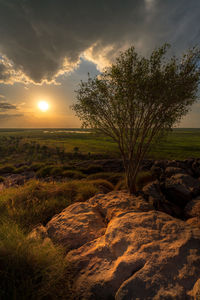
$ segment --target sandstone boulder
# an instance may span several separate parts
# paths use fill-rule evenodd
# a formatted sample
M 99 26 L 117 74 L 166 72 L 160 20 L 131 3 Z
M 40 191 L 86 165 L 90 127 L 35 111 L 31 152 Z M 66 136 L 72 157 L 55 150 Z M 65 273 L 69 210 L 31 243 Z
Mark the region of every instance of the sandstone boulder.
M 153 299 L 157 300 L 162 299 L 190 299 L 194 293 L 194 286 L 199 278 L 200 262 L 200 233 L 194 228 L 189 226 L 184 222 L 174 218 L 164 213 L 155 211 L 143 212 L 137 212 L 133 211 L 118 213 L 120 214 L 114 216 L 108 224 L 105 234 L 87 243 L 76 249 L 69 252 L 66 259 L 76 266 L 77 274 L 74 283 L 74 289 L 78 292 L 74 299 L 97 299 L 101 300 L 110 299 L 122 300 L 141 299 Z
M 153 205 L 152 204 L 147 202 L 142 196 L 137 196 L 139 197 L 134 196 L 122 191 L 114 191 L 116 192 L 111 192 L 105 195 L 103 194 L 96 195 L 87 201 L 95 208 L 95 209 L 99 211 L 101 215 L 105 218 L 106 222 L 110 221 L 111 219 L 119 213 L 126 212 L 131 210 L 140 211 L 146 211 L 154 209 Z
M 200 229 L 200 217 L 191 217 L 193 218 L 189 218 L 186 222 L 187 224 L 193 227 L 196 227 Z
M 87 202 L 84 203 L 78 202 L 64 209 L 61 213 L 56 215 L 47 223 L 46 228 L 48 235 L 54 243 L 62 245 L 67 251 L 77 248 L 88 242 L 93 240 L 105 233 L 106 225 L 100 213 Z

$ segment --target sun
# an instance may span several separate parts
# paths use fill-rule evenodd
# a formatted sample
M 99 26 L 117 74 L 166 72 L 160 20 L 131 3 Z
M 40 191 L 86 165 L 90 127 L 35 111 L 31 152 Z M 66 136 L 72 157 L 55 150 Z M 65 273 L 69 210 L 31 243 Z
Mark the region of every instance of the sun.
M 42 101 L 38 102 L 38 107 L 42 112 L 46 112 L 49 108 L 49 104 L 45 101 Z

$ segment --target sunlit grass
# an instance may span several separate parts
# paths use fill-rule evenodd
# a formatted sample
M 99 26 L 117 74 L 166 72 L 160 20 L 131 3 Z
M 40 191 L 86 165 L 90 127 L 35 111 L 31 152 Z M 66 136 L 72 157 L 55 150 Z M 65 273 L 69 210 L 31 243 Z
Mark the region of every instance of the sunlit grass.
M 69 288 L 70 275 L 67 271 L 67 265 L 64 258 L 64 252 L 62 248 L 53 246 L 51 243 L 43 243 L 39 240 L 28 239 L 21 229 L 15 223 L 1 219 L 0 224 L 0 300 L 35 299 L 70 299 Z
M 102 179 L 97 179 L 95 180 L 71 180 L 67 182 L 61 182 L 57 183 L 49 182 L 45 182 L 34 180 L 28 182 L 23 186 L 9 188 L 1 192 L 0 197 L 0 212 L 1 216 L 5 216 L 16 222 L 27 231 L 30 231 L 33 227 L 39 223 L 46 224 L 53 216 L 61 211 L 69 205 L 77 201 L 84 201 L 88 199 L 99 192 L 109 192 L 115 187 L 109 182 Z

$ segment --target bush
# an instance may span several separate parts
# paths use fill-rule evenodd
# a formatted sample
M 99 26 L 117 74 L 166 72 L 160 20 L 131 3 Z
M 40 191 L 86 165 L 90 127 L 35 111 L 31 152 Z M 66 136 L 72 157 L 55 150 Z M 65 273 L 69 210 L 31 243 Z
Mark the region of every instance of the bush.
M 136 180 L 136 185 L 137 191 L 141 190 L 144 186 L 155 179 L 151 172 L 147 171 L 142 171 L 138 173 Z M 122 181 L 121 179 L 115 187 L 115 190 L 120 190 L 127 189 L 126 181 L 124 178 Z
M 18 168 L 16 168 L 15 173 L 18 174 L 22 173 L 26 171 L 29 171 L 30 169 L 30 167 L 26 166 L 22 166 Z
M 30 170 L 32 170 L 36 172 L 37 171 L 42 168 L 44 168 L 44 163 L 32 163 L 31 167 L 30 165 Z
M 0 263 L 1 267 L 0 272 L 0 299 L 5 300 L 24 299 L 69 299 L 69 275 L 67 272 L 67 266 L 64 257 L 64 251 L 59 247 L 55 247 L 50 243 L 42 243 L 39 241 L 28 239 L 26 237 L 16 224 L 4 221 L 0 225 Z
M 137 190 L 141 190 L 144 186 L 150 182 L 152 182 L 155 178 L 150 171 L 140 171 L 137 176 L 136 180 L 136 184 Z
M 100 172 L 103 172 L 104 171 L 102 166 L 101 165 L 97 165 L 93 164 L 95 165 L 89 165 L 88 167 L 84 167 L 80 168 L 80 171 L 84 172 L 83 173 L 88 175 Z
M 75 170 L 65 170 L 64 172 L 63 170 L 62 176 L 67 178 L 74 179 L 82 179 L 86 177 L 82 172 Z
M 53 167 L 54 168 L 50 169 L 50 175 L 55 176 L 57 176 L 62 175 L 63 169 L 62 167 L 57 167 L 59 166 L 55 167 L 57 166 Z
M 103 179 L 107 180 L 113 184 L 114 185 L 116 185 L 119 181 L 121 179 L 124 177 L 124 174 L 120 173 L 108 172 L 99 172 L 101 173 L 92 174 L 87 177 L 87 179 L 91 180 L 96 179 Z
M 97 179 L 95 180 L 91 180 L 89 181 L 91 185 L 92 184 L 96 187 L 97 187 L 99 192 L 106 193 L 112 191 L 114 189 L 114 185 L 113 187 L 112 183 L 111 183 L 106 180 L 102 179 Z
M 0 167 L 0 174 L 13 173 L 15 173 L 16 169 L 14 166 L 10 165 L 8 165 Z
M 49 166 L 45 166 L 38 170 L 36 173 L 39 178 L 47 177 L 51 175 L 51 172 L 54 167 L 53 165 L 47 165 Z
M 126 180 L 124 179 L 122 179 L 116 184 L 115 189 L 116 190 L 122 190 L 127 189 Z
M 6 179 L 2 176 L 0 176 L 0 183 L 3 183 L 5 180 Z

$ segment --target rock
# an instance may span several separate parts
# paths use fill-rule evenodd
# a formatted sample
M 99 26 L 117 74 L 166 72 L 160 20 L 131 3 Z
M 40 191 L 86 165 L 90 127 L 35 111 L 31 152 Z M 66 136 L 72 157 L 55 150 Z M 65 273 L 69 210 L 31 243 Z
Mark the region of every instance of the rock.
M 160 207 L 160 203 L 165 201 L 165 198 L 161 191 L 160 187 L 159 182 L 158 180 L 151 182 L 143 187 L 142 192 L 143 190 L 144 194 L 148 196 L 148 200 L 154 208 L 158 208 Z
M 152 164 L 156 167 L 160 167 L 158 168 L 164 169 L 166 166 L 166 161 L 164 160 L 158 160 L 154 161 L 154 164 Z
M 186 222 L 188 225 L 199 228 L 200 230 L 200 217 L 191 217 L 193 218 L 189 218 Z
M 180 207 L 184 207 L 188 202 L 192 200 L 192 197 L 196 196 L 199 194 L 200 190 L 200 181 L 186 174 L 176 174 L 166 180 L 165 185 L 165 193 L 169 201 L 170 201 L 178 205 L 180 205 Z
M 198 161 L 194 161 L 192 165 L 192 169 L 195 176 L 198 177 L 200 176 L 200 162 Z
M 196 198 L 191 201 L 186 205 L 184 210 L 186 218 L 187 217 L 200 217 L 200 197 L 198 197 Z
M 28 239 L 31 239 L 40 240 L 44 243 L 52 243 L 51 239 L 49 237 L 46 229 L 42 224 L 38 224 L 28 235 Z
M 102 217 L 99 212 L 88 203 L 77 202 L 63 210 L 60 214 L 55 215 L 47 224 L 46 227 L 48 235 L 54 243 L 62 245 L 67 251 L 77 248 L 90 241 L 95 239 L 105 233 L 106 225 Z
M 163 173 L 163 169 L 160 167 L 158 167 L 154 165 L 151 167 L 151 171 L 154 177 L 155 175 L 156 178 L 160 178 L 160 177 Z
M 167 167 L 165 170 L 165 176 L 169 178 L 170 177 L 173 175 L 178 174 L 187 174 L 187 172 L 183 169 L 176 167 Z
M 193 288 L 192 293 L 191 291 L 191 296 L 193 296 L 193 299 L 196 300 L 200 300 L 200 279 L 198 279 Z
M 78 291 L 74 299 L 85 299 L 89 300 L 96 299 L 102 300 L 107 299 L 125 300 L 138 299 L 181 299 L 191 299 L 190 295 L 196 282 L 199 278 L 200 262 L 200 233 L 194 228 L 189 226 L 184 222 L 159 211 L 137 212 L 133 211 L 120 213 L 114 216 L 108 224 L 105 234 L 87 243 L 76 249 L 69 252 L 65 258 L 76 266 L 77 274 L 74 280 L 74 290 Z
M 111 219 L 119 213 L 126 212 L 131 210 L 142 211 L 146 211 L 154 209 L 152 204 L 147 202 L 142 196 L 137 197 L 122 191 L 114 191 L 116 192 L 111 192 L 105 195 L 104 194 L 96 195 L 89 200 L 89 202 L 95 209 L 99 211 L 101 215 L 105 218 L 106 222 L 110 221 Z

